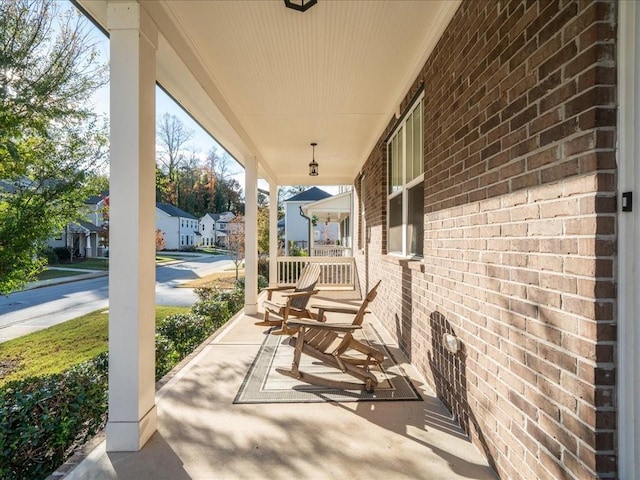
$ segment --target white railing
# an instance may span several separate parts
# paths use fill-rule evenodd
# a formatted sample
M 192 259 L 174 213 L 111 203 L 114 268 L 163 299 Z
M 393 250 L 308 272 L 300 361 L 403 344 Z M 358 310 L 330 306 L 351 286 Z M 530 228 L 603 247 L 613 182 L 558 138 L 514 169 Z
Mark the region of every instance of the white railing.
M 320 265 L 321 271 L 318 287 L 347 287 L 354 288 L 355 282 L 355 263 L 353 257 L 303 257 L 297 256 L 291 257 L 279 256 L 277 259 L 277 279 L 278 285 L 294 285 L 297 281 L 301 271 L 309 263 L 315 263 Z
M 330 245 L 318 245 L 312 247 L 311 252 L 311 256 L 320 257 L 351 257 L 352 255 L 351 248 L 342 246 Z

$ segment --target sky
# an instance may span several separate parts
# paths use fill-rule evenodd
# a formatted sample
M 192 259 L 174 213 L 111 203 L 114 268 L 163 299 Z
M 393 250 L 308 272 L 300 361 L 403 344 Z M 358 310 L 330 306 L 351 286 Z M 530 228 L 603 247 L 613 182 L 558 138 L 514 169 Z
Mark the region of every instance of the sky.
M 156 86 L 156 119 L 160 119 L 165 113 L 177 116 L 194 134 L 188 145 L 194 150 L 199 153 L 204 161 L 210 149 L 216 149 L 221 156 L 225 150 L 168 95 L 161 89 Z M 95 43 L 95 47 L 99 57 L 100 62 L 109 63 L 109 42 L 107 37 L 89 21 L 87 27 L 89 29 L 91 41 Z M 109 89 L 108 84 L 93 95 L 93 108 L 99 114 L 109 117 Z M 234 177 L 240 184 L 244 190 L 244 168 L 234 160 L 231 167 Z M 321 186 L 320 188 L 332 194 L 338 193 L 338 186 Z M 268 190 L 268 183 L 259 178 L 258 187 L 264 190 Z M 75 8 L 70 3 L 68 8 Z

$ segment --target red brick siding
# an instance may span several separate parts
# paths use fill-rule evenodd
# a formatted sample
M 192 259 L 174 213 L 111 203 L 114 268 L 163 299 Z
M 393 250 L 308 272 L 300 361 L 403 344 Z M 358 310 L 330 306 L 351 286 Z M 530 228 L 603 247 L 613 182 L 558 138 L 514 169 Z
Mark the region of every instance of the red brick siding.
M 365 179 L 366 226 L 370 229 L 369 241 L 357 255 L 362 290 L 382 277 L 381 295 L 372 307 L 403 348 L 503 478 L 607 478 L 616 476 L 615 437 L 616 430 L 614 353 L 615 349 L 615 117 L 615 1 L 513 1 L 492 2 L 464 1 L 402 104 L 405 109 L 420 86 L 424 85 L 425 240 L 423 262 L 410 262 L 386 255 L 386 190 L 385 139 L 396 120 L 390 120 L 388 129 L 363 168 Z M 442 334 L 451 332 L 462 341 L 462 351 L 454 356 L 443 349 Z

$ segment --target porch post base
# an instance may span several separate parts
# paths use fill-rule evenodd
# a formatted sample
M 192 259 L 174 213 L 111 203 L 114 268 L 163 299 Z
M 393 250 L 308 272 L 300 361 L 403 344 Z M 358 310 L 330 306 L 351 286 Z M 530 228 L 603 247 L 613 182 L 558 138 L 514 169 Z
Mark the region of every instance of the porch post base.
M 131 452 L 138 451 L 142 448 L 157 429 L 157 410 L 155 404 L 140 420 L 128 422 L 122 421 L 108 421 L 106 427 L 106 452 Z
M 258 308 L 256 303 L 252 303 L 254 304 L 245 304 L 244 307 L 245 313 L 249 315 L 257 314 L 258 312 Z

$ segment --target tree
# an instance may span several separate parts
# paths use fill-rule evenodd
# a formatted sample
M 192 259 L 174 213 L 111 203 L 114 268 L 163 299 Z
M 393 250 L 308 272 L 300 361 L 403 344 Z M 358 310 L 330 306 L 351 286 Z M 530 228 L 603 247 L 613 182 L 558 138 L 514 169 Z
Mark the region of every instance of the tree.
M 6 293 L 21 287 L 43 268 L 44 261 L 37 256 L 48 238 L 77 218 L 86 198 L 90 195 L 99 193 L 99 182 L 91 182 L 94 175 L 103 172 L 108 157 L 106 127 L 88 107 L 90 95 L 107 81 L 105 65 L 97 65 L 95 47 L 87 40 L 88 24 L 74 9 L 59 15 L 60 5 L 53 0 L 5 0 L 0 3 L 0 136 L 0 284 L 0 293 Z
M 161 251 L 165 249 L 166 247 L 165 238 L 165 234 L 162 230 L 158 229 L 156 229 L 156 251 Z
M 245 257 L 245 252 L 244 217 L 238 214 L 233 219 L 228 222 L 228 247 L 232 252 L 232 260 L 235 266 L 236 280 L 237 281 L 239 277 L 239 268 Z
M 185 159 L 184 150 L 194 134 L 194 131 L 185 126 L 183 122 L 175 115 L 164 113 L 157 126 L 157 142 L 159 146 L 159 152 L 158 159 L 164 167 L 170 181 L 177 182 L 177 176 L 179 168 Z

